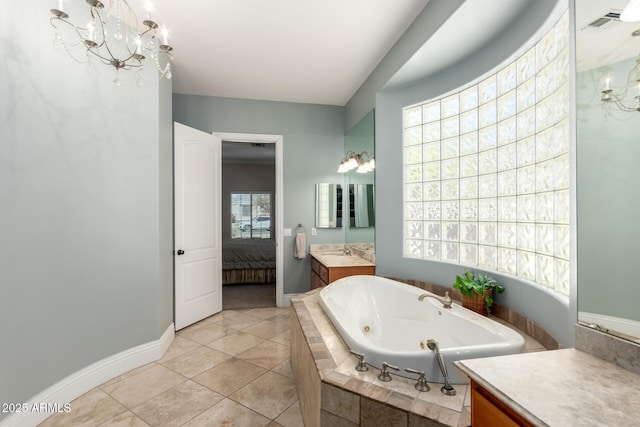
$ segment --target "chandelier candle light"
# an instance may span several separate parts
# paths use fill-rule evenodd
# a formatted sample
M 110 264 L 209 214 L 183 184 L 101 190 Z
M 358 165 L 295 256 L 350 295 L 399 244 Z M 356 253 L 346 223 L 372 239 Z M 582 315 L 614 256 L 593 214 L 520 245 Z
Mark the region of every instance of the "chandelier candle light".
M 53 16 L 49 20 L 56 31 L 54 45 L 63 45 L 68 54 L 77 62 L 88 64 L 91 69 L 98 69 L 95 65 L 96 61 L 114 68 L 116 73 L 114 83 L 119 86 L 122 82 L 119 75 L 119 70 L 137 70 L 131 81 L 135 79 L 138 85 L 144 84 L 141 71 L 150 60 L 154 63 L 159 73 L 159 78 L 171 78 L 172 47 L 168 43 L 168 31 L 165 26 L 161 29 L 162 41 L 156 33 L 160 26 L 151 19 L 152 3 L 146 2 L 146 18 L 140 25 L 135 13 L 126 0 L 105 0 L 107 7 L 99 0 L 85 0 L 89 7 L 89 22 L 83 26 L 71 22 L 69 14 L 64 10 L 64 0 L 57 0 L 57 8 L 50 10 Z M 69 32 L 68 37 L 63 37 L 62 31 Z
M 638 59 L 629 73 L 627 80 L 627 84 L 622 92 L 615 94 L 611 88 L 611 77 L 605 77 L 605 84 L 604 88 L 601 92 L 601 100 L 605 108 L 607 108 L 611 105 L 615 105 L 620 111 L 627 112 L 640 111 L 640 59 Z M 635 85 L 637 88 L 637 93 L 634 97 L 636 106 L 625 104 L 625 99 L 627 96 L 630 88 L 634 85 L 632 81 L 635 77 Z

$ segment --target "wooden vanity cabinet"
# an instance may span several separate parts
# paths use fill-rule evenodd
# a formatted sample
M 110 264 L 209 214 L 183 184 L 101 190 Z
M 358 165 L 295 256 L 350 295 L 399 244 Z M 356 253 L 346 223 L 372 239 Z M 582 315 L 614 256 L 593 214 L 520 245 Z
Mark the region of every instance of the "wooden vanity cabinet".
M 510 408 L 499 399 L 474 381 L 471 381 L 471 427 L 528 427 L 533 425 Z
M 375 275 L 375 266 L 368 266 L 356 265 L 346 266 L 328 267 L 323 264 L 312 255 L 311 256 L 311 289 L 315 289 L 319 287 L 326 286 L 334 281 L 344 277 L 356 275 Z

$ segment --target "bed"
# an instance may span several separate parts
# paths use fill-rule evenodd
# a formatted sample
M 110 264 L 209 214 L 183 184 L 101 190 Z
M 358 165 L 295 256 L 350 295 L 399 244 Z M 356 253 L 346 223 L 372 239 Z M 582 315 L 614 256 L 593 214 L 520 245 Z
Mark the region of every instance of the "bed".
M 223 241 L 222 256 L 223 284 L 254 283 L 262 283 L 266 284 L 275 283 L 276 279 L 276 248 L 274 239 L 231 239 Z

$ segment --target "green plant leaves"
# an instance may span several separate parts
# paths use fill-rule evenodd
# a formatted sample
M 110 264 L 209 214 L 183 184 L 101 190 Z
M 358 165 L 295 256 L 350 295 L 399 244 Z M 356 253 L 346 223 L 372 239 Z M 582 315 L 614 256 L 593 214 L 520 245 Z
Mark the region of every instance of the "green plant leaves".
M 485 275 L 475 274 L 469 271 L 465 271 L 464 275 L 457 275 L 455 283 L 452 285 L 453 289 L 459 290 L 462 295 L 470 298 L 474 292 L 479 295 L 484 295 L 484 290 L 490 290 L 495 291 L 500 294 L 504 292 L 505 288 L 498 283 L 495 279 Z M 485 301 L 487 312 L 490 312 L 490 306 L 494 303 L 491 294 L 487 294 L 485 297 Z

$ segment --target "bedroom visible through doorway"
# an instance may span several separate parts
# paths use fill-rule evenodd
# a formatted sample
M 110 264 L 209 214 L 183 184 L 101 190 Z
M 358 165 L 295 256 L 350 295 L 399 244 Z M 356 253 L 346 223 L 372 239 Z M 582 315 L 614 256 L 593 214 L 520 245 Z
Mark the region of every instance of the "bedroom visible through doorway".
M 222 261 L 223 309 L 245 309 L 276 306 L 279 300 L 277 289 L 278 269 L 276 234 L 278 220 L 277 187 L 276 143 L 255 142 L 251 139 L 230 141 L 223 135 L 222 156 Z

